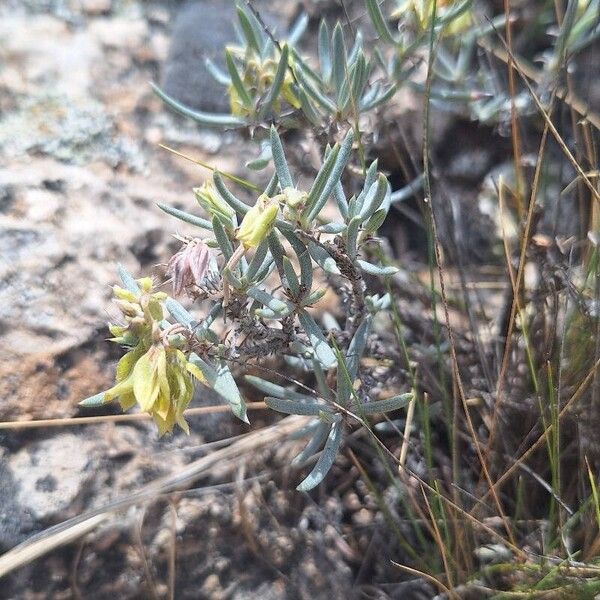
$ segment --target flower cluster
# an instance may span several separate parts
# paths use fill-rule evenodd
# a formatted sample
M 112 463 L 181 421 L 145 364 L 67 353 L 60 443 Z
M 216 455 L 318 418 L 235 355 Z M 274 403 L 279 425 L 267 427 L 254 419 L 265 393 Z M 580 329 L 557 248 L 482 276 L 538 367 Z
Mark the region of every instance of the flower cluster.
M 184 412 L 192 398 L 194 378 L 209 386 L 230 404 L 234 414 L 247 423 L 246 406 L 227 364 L 259 360 L 270 354 L 284 355 L 293 367 L 313 371 L 321 386 L 315 398 L 255 377 L 249 382 L 267 393 L 266 405 L 280 412 L 314 416 L 316 420 L 307 431 L 314 436 L 301 456 L 303 462 L 323 446 L 325 451 L 299 489 L 310 489 L 320 482 L 331 466 L 342 439 L 347 414 L 367 415 L 399 409 L 411 399 L 405 394 L 377 401 L 354 389 L 355 379 L 360 378 L 359 359 L 366 352 L 374 315 L 387 309 L 389 296 L 367 295 L 363 273 L 384 277 L 397 272 L 395 267 L 369 262 L 367 246 L 377 243 L 373 236 L 387 215 L 393 199 L 387 177 L 378 172 L 376 160 L 366 170 L 362 186 L 348 199 L 341 181 L 343 171 L 352 158 L 354 135 L 350 129 L 339 143 L 325 149 L 322 166 L 307 190 L 295 185 L 279 134 L 272 126 L 268 142 L 275 169 L 270 182 L 250 207 L 236 197 L 225 185 L 219 173 L 193 191 L 205 215 L 201 217 L 162 205 L 165 212 L 207 231 L 202 237 L 186 238 L 185 246 L 170 259 L 166 269 L 176 297 L 187 292 L 197 301 L 209 303 L 199 323 L 177 300 L 154 290 L 150 279 L 133 280 L 127 273 L 120 273 L 125 287 L 114 287 L 116 302 L 123 316 L 123 324 L 110 326 L 114 341 L 128 349 L 117 365 L 116 384 L 100 396 L 101 403 L 118 399 L 125 411 L 135 405 L 153 416 L 161 435 L 178 425 L 187 432 Z M 336 287 L 345 286 L 350 299 L 346 320 L 341 327 L 323 328 L 311 310 L 325 294 L 324 287 L 314 287 L 315 280 L 322 282 L 336 277 Z M 324 207 L 333 198 L 340 214 L 323 219 Z M 219 316 L 227 327 L 212 328 Z M 194 286 L 208 291 L 202 295 L 195 294 Z M 208 276 L 212 286 L 204 284 Z
M 205 379 L 198 367 L 191 363 L 177 346 L 178 338 L 169 335 L 169 330 L 163 330 L 161 326 L 165 316 L 163 306 L 167 294 L 160 292 L 154 292 L 151 279 L 143 278 L 136 281 L 139 288 L 138 294 L 118 286 L 114 286 L 114 295 L 124 320 L 124 325 L 111 324 L 109 328 L 113 336 L 112 341 L 129 349 L 118 363 L 116 371 L 116 384 L 104 393 L 102 400 L 106 402 L 118 399 L 124 411 L 138 404 L 141 410 L 152 416 L 161 435 L 172 430 L 176 423 L 188 433 L 188 427 L 183 414 L 193 396 L 193 377 L 204 383 Z

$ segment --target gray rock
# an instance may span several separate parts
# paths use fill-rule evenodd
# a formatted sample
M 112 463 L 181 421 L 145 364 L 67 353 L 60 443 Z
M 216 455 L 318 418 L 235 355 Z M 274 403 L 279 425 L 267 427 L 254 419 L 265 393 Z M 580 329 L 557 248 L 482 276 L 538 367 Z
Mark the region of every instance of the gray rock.
M 91 450 L 99 445 L 98 441 L 88 440 L 70 433 L 64 433 L 48 439 L 29 444 L 5 460 L 0 461 L 0 549 L 5 550 L 19 543 L 51 522 L 72 516 L 81 510 L 86 494 L 86 487 L 95 476 L 99 453 Z
M 179 11 L 173 28 L 171 45 L 168 58 L 164 67 L 162 85 L 167 93 L 186 105 L 199 110 L 214 112 L 228 112 L 229 106 L 226 89 L 209 74 L 204 63 L 205 58 L 209 58 L 217 64 L 223 65 L 223 50 L 226 45 L 235 41 L 235 34 L 233 25 L 235 14 L 233 3 L 229 2 L 207 0 L 202 2 L 191 2 L 183 6 Z
M 226 0 L 201 0 L 187 3 L 179 10 L 173 27 L 170 51 L 163 71 L 162 86 L 165 91 L 179 101 L 192 108 L 212 112 L 229 112 L 229 104 L 226 88 L 214 80 L 205 66 L 205 58 L 209 58 L 224 70 L 224 46 L 237 42 L 233 23 L 237 23 L 234 3 Z M 280 36 L 285 31 L 285 26 L 264 7 L 259 6 L 261 15 L 269 27 Z

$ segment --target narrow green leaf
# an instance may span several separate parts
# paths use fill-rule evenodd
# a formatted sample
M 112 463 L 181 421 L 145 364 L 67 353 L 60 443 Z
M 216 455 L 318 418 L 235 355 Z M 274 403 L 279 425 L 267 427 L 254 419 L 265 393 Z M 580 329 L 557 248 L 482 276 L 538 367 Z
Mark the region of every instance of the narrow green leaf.
M 330 222 L 322 225 L 317 228 L 319 232 L 333 234 L 337 234 L 341 233 L 346 229 L 346 225 L 343 223 Z
M 338 22 L 334 29 L 332 42 L 332 88 L 339 94 L 345 81 L 347 69 L 347 64 L 346 62 L 347 52 L 342 28 L 340 23 Z
M 392 192 L 391 197 L 391 203 L 401 202 L 407 199 L 413 195 L 421 189 L 425 180 L 424 174 L 422 174 L 417 177 L 411 182 L 399 190 Z
M 322 481 L 333 465 L 339 449 L 342 440 L 343 424 L 341 419 L 332 425 L 329 433 L 322 453 L 310 474 L 296 487 L 297 491 L 308 491 L 314 488 Z
M 364 226 L 364 230 L 369 233 L 375 233 L 381 226 L 384 222 L 387 216 L 388 211 L 383 208 L 378 210 L 377 210 L 365 224 Z
M 350 158 L 352 150 L 352 146 L 354 138 L 352 130 L 349 130 L 339 149 L 329 176 L 324 183 L 323 187 L 318 197 L 312 202 L 309 193 L 309 200 L 306 207 L 311 207 L 308 216 L 309 223 L 317 217 L 339 181 L 346 166 Z M 334 154 L 333 150 L 329 158 Z
M 234 250 L 232 244 L 219 219 L 215 216 L 212 221 L 213 231 L 218 244 L 221 251 L 222 252 L 226 262 L 230 260 Z
M 253 107 L 251 98 L 243 83 L 231 53 L 229 49 L 225 49 L 225 54 L 226 64 L 232 83 L 232 85 L 244 106 L 249 109 Z
M 322 422 L 319 418 L 315 418 L 310 420 L 308 424 L 294 431 L 287 436 L 287 440 L 296 441 L 312 435 L 318 429 Z
M 353 203 L 349 212 L 350 217 L 355 217 L 361 210 L 364 204 L 365 199 L 373 184 L 376 182 L 378 173 L 378 161 L 377 159 L 371 163 L 371 164 L 367 170 L 361 191 L 358 195 Z
M 292 309 L 290 308 L 280 312 L 276 312 L 268 308 L 258 308 L 254 310 L 254 314 L 258 317 L 263 319 L 274 320 L 281 320 L 288 316 L 292 313 Z
M 276 313 L 280 313 L 290 309 L 289 305 L 285 302 L 274 297 L 263 290 L 255 286 L 251 286 L 247 291 L 247 295 L 256 300 Z
M 292 25 L 288 37 L 288 43 L 292 46 L 296 45 L 305 31 L 307 26 L 309 22 L 309 18 L 306 13 L 302 13 Z
M 360 218 L 364 221 L 371 217 L 383 202 L 389 186 L 387 179 L 383 174 L 379 174 L 377 180 L 371 187 L 365 197 L 364 202 L 359 214 Z
M 249 281 L 252 281 L 261 268 L 264 264 L 269 248 L 268 239 L 264 239 L 259 245 L 256 249 L 254 255 L 251 260 L 245 275 Z
M 218 367 L 214 367 L 203 360 L 195 353 L 191 353 L 188 360 L 193 364 L 198 367 L 206 379 L 209 386 L 218 394 L 228 402 L 235 416 L 244 422 L 249 423 L 247 415 L 245 402 L 241 395 L 228 366 L 222 360 Z
M 313 183 L 309 192 L 305 209 L 307 213 L 311 207 L 313 207 L 323 191 L 328 180 L 331 176 L 335 163 L 340 151 L 339 144 L 336 143 L 334 147 L 328 151 L 328 149 L 326 148 L 324 161 Z
M 222 276 L 227 279 L 228 282 L 236 289 L 241 289 L 244 287 L 240 279 L 235 275 L 231 272 L 229 268 L 224 268 L 222 272 Z
M 247 213 L 250 207 L 240 200 L 229 191 L 225 185 L 223 179 L 218 171 L 213 171 L 213 181 L 217 190 L 225 202 L 239 214 L 244 215 Z
M 79 406 L 85 407 L 87 408 L 100 406 L 106 403 L 104 399 L 105 391 L 100 393 L 96 394 L 85 399 L 79 402 Z
M 313 276 L 313 269 L 310 255 L 306 246 L 293 232 L 284 231 L 283 234 L 286 238 L 297 256 L 301 271 L 300 274 L 300 283 L 304 288 L 306 293 L 310 292 L 312 286 Z
M 239 22 L 241 26 L 242 32 L 248 45 L 252 48 L 260 55 L 262 45 L 259 41 L 259 39 L 245 10 L 241 5 L 237 5 L 237 14 Z
M 263 118 L 270 113 L 274 104 L 279 97 L 284 81 L 286 72 L 288 68 L 288 64 L 289 50 L 287 44 L 283 44 L 281 52 L 281 56 L 278 65 L 277 70 L 270 89 L 260 110 L 260 117 Z
M 320 394 L 324 399 L 328 400 L 332 400 L 332 394 L 327 381 L 327 377 L 322 367 L 320 362 L 314 357 L 311 362 L 312 362 L 312 369 L 314 373 L 317 384 L 317 388 Z
M 355 40 L 350 52 L 347 56 L 347 62 L 348 66 L 353 66 L 357 58 L 359 51 L 362 51 L 363 39 L 361 31 L 357 29 L 355 36 Z
M 413 392 L 401 394 L 387 399 L 377 401 L 373 401 L 361 404 L 357 412 L 366 415 L 370 415 L 389 412 L 395 410 L 405 407 L 413 400 L 414 396 Z
M 271 150 L 276 171 L 279 182 L 282 189 L 289 187 L 293 187 L 293 183 L 285 156 L 281 140 L 273 124 L 270 129 L 270 136 Z
M 348 255 L 351 259 L 355 258 L 357 254 L 357 246 L 358 234 L 360 226 L 362 221 L 361 217 L 357 216 L 352 218 L 348 224 L 347 229 L 345 234 L 346 248 Z
M 125 289 L 134 294 L 140 294 L 140 289 L 136 281 L 123 265 L 119 263 L 117 267 L 118 274 Z
M 313 106 L 308 96 L 303 88 L 295 86 L 295 92 L 300 102 L 302 111 L 304 115 L 313 126 L 319 127 L 321 124 L 321 119 L 315 108 Z
M 301 326 L 307 334 L 312 347 L 318 360 L 323 364 L 325 368 L 331 368 L 337 363 L 336 357 L 333 351 L 330 347 L 323 333 L 320 328 L 311 316 L 305 310 L 301 310 L 298 315 Z
M 212 230 L 212 225 L 210 221 L 175 208 L 158 202 L 157 206 L 164 212 L 178 219 L 198 227 L 209 230 Z
M 318 416 L 323 412 L 332 412 L 330 408 L 322 404 L 314 402 L 301 402 L 283 398 L 265 397 L 264 402 L 272 409 L 286 414 L 308 416 Z
M 379 95 L 375 96 L 372 100 L 368 101 L 363 101 L 359 102 L 359 108 L 361 112 L 367 112 L 377 107 L 386 102 L 394 96 L 398 88 L 399 87 L 395 84 L 386 89 L 385 93 L 384 91 Z
M 249 161 L 245 163 L 246 167 L 252 170 L 260 171 L 267 167 L 272 158 L 271 148 L 269 143 L 262 143 L 260 155 L 256 158 Z
M 298 80 L 305 92 L 309 96 L 329 114 L 335 114 L 337 110 L 336 105 L 320 90 L 307 78 L 303 69 L 299 68 L 295 72 Z
M 253 386 L 267 395 L 272 397 L 281 398 L 286 398 L 300 402 L 315 402 L 315 397 L 299 393 L 283 386 L 271 382 L 259 377 L 250 375 L 246 375 L 244 379 Z
M 193 328 L 196 324 L 196 322 L 191 314 L 178 302 L 172 298 L 167 298 L 165 305 L 170 315 L 179 323 L 183 325 L 188 328 Z
M 354 108 L 358 110 L 359 100 L 361 96 L 368 77 L 367 65 L 364 54 L 360 50 L 356 62 L 353 66 L 349 75 L 349 80 L 347 79 L 345 83 L 346 92 L 342 95 L 341 103 L 342 101 L 342 111 L 346 113 Z
M 375 265 L 371 263 L 361 260 L 357 260 L 358 264 L 361 269 L 366 273 L 376 276 L 388 276 L 396 274 L 400 270 L 393 266 L 385 266 Z
M 151 82 L 151 86 L 155 94 L 170 108 L 176 112 L 195 121 L 200 124 L 207 127 L 234 128 L 243 127 L 247 125 L 247 121 L 245 119 L 228 114 L 208 113 L 194 110 L 182 104 L 164 92 L 157 86 Z
M 319 266 L 326 272 L 335 275 L 340 275 L 341 273 L 333 257 L 328 253 L 326 249 L 313 242 L 309 242 L 308 249 L 312 257 Z
M 273 257 L 279 273 L 281 278 L 284 276 L 283 263 L 283 259 L 286 254 L 284 249 L 275 232 L 274 231 L 269 234 L 268 238 L 269 242 L 269 248 L 271 253 Z
M 315 428 L 314 434 L 300 454 L 299 454 L 293 459 L 291 464 L 295 466 L 299 466 L 303 464 L 311 457 L 318 452 L 325 442 L 331 426 L 328 423 L 318 422 Z
M 395 37 L 392 33 L 381 11 L 377 0 L 366 0 L 367 11 L 368 11 L 371 21 L 376 31 L 384 42 L 395 45 L 398 43 Z
M 318 35 L 318 53 L 320 70 L 324 81 L 329 81 L 331 76 L 332 63 L 331 56 L 331 49 L 329 35 L 329 30 L 326 22 L 323 18 L 320 23 Z
M 336 388 L 337 402 L 343 406 L 347 406 L 354 392 L 353 385 L 353 379 L 351 379 L 347 371 L 347 368 L 339 368 L 338 366 L 336 377 Z M 338 365 L 341 366 L 341 362 L 345 359 L 340 355 L 338 358 Z
M 204 61 L 206 67 L 210 75 L 219 83 L 224 86 L 228 86 L 231 85 L 231 80 L 228 75 L 219 68 L 210 58 L 206 57 Z
M 320 288 L 322 289 L 317 289 L 305 296 L 302 300 L 302 306 L 307 307 L 311 306 L 317 303 L 325 295 L 327 290 Z
M 265 187 L 264 193 L 266 196 L 271 197 L 275 194 L 279 181 L 276 173 L 274 173 L 269 181 L 266 188 Z
M 360 360 L 364 353 L 370 330 L 372 319 L 371 315 L 367 315 L 359 326 L 354 335 L 349 346 L 346 361 L 346 366 L 349 376 L 352 381 L 357 377 Z
M 334 197 L 340 213 L 343 219 L 346 220 L 348 217 L 348 202 L 345 196 L 343 189 L 342 183 L 338 182 L 334 188 Z
M 294 270 L 290 260 L 286 257 L 283 258 L 283 265 L 287 287 L 291 293 L 292 297 L 297 298 L 300 293 L 300 283 L 298 278 Z

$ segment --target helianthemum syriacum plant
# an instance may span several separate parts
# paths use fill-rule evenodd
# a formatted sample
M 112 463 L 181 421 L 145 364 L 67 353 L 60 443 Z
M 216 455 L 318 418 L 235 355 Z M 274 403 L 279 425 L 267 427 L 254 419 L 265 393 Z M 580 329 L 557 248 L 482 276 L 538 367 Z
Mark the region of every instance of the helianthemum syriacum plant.
M 183 415 L 192 397 L 194 379 L 211 388 L 229 402 L 235 415 L 247 422 L 246 406 L 230 370 L 230 365 L 256 362 L 258 366 L 269 356 L 281 353 L 292 367 L 313 371 L 319 386 L 315 392 L 297 391 L 254 376 L 246 380 L 266 394 L 266 405 L 280 412 L 315 417 L 304 430 L 311 440 L 296 462 L 302 463 L 324 448 L 313 469 L 298 489 L 307 490 L 318 484 L 330 468 L 341 443 L 345 427 L 352 421 L 362 423 L 367 415 L 399 409 L 413 397 L 410 393 L 381 400 L 369 397 L 368 391 L 361 387 L 361 358 L 368 349 L 373 319 L 390 304 L 389 296 L 368 295 L 364 275 L 389 276 L 397 269 L 367 261 L 368 248 L 378 244 L 375 234 L 391 206 L 391 191 L 386 177 L 377 171 L 376 161 L 367 168 L 361 185 L 349 199 L 340 180 L 353 152 L 354 135 L 351 130 L 337 143 L 325 149 L 322 166 L 310 186 L 301 189 L 294 182 L 278 131 L 271 127 L 269 145 L 275 168 L 270 182 L 250 207 L 230 191 L 219 172 L 194 191 L 203 216 L 160 205 L 165 212 L 199 228 L 196 237 L 182 238 L 183 246 L 166 265 L 174 296 L 188 295 L 197 301 L 200 317 L 194 316 L 174 298 L 156 291 L 150 278 L 135 280 L 121 268 L 122 287 L 115 287 L 114 292 L 122 322 L 109 326 L 114 340 L 127 350 L 118 365 L 114 387 L 82 402 L 87 406 L 118 400 L 125 411 L 136 405 L 153 417 L 162 435 L 177 425 L 188 431 Z M 331 277 L 347 290 L 347 320 L 342 326 L 326 330 L 314 312 Z M 337 217 L 323 211 L 331 198 L 337 207 Z M 212 327 L 218 318 L 227 321 L 227 329 Z

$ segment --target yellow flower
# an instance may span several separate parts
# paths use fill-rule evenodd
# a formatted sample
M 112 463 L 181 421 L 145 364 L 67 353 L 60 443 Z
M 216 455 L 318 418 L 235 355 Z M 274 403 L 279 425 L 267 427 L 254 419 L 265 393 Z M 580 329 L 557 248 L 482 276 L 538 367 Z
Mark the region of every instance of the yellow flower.
M 209 180 L 199 187 L 193 190 L 197 200 L 201 207 L 212 217 L 217 216 L 223 221 L 224 225 L 228 224 L 230 225 L 235 212 L 222 198 L 216 189 L 214 183 Z
M 279 207 L 277 202 L 263 194 L 258 199 L 256 203 L 246 214 L 237 232 L 236 237 L 243 245 L 247 249 L 257 247 L 271 231 L 277 216 Z
M 417 25 L 421 31 L 429 31 L 435 2 L 437 1 L 436 12 L 437 18 L 444 17 L 447 13 L 458 5 L 460 0 L 406 0 L 391 14 L 392 18 L 399 18 L 405 13 L 409 11 L 413 13 L 416 19 Z M 472 25 L 471 9 L 466 9 L 446 24 L 441 35 L 457 35 L 463 32 Z
M 119 398 L 123 410 L 127 410 L 137 403 L 141 410 L 152 416 L 158 428 L 160 435 L 172 431 L 176 423 L 188 434 L 189 430 L 183 414 L 193 396 L 193 376 L 204 383 L 205 379 L 200 371 L 193 365 L 188 362 L 184 354 L 176 348 L 167 347 L 160 343 L 153 344 L 146 352 L 141 343 L 121 358 L 117 367 L 116 384 L 103 395 L 106 402 Z

